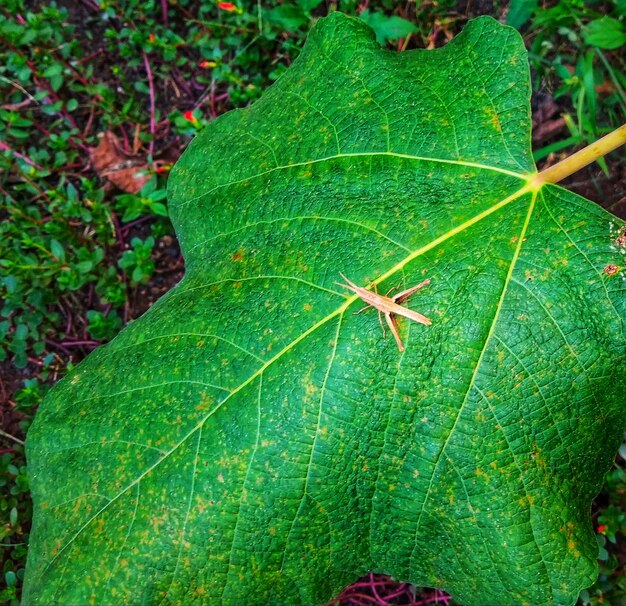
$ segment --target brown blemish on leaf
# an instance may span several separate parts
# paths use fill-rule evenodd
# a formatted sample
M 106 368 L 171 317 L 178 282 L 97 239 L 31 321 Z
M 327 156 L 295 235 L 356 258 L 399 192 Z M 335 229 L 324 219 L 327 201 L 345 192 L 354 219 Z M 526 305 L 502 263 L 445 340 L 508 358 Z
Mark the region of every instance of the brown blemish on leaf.
M 603 269 L 604 274 L 608 276 L 614 275 L 615 274 L 619 271 L 619 267 L 617 265 L 613 264 L 607 264 Z
M 487 114 L 490 118 L 488 122 L 488 124 L 492 126 L 497 132 L 501 132 L 502 129 L 501 126 L 499 118 L 496 112 L 492 109 L 488 109 L 486 112 Z
M 244 258 L 244 252 L 241 248 L 231 255 L 231 261 L 236 262 L 242 262 Z
M 541 452 L 542 452 L 540 448 L 538 448 L 535 444 L 535 447 L 532 452 L 531 455 L 532 458 L 539 467 L 546 467 L 546 463 L 545 459 L 542 455 Z
M 94 533 L 97 536 L 101 534 L 103 532 L 104 528 L 104 519 L 101 517 L 97 519 L 96 525 L 96 529 Z
M 212 404 L 212 399 L 207 396 L 206 394 L 202 394 L 202 397 L 199 403 L 195 408 L 196 411 L 208 411 L 210 408 Z

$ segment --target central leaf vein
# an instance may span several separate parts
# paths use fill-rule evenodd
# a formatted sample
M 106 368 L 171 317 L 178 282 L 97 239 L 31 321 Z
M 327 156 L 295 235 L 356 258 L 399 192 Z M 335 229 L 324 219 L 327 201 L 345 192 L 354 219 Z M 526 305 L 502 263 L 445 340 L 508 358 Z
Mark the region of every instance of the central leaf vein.
M 265 370 L 279 360 L 299 343 L 337 316 L 341 315 L 358 299 L 358 295 L 352 295 L 347 297 L 343 304 L 319 320 L 282 349 L 277 354 L 262 365 L 236 388 L 232 391 L 190 429 L 166 454 L 151 465 L 88 519 L 72 536 L 64 546 L 60 548 L 44 569 L 44 574 L 98 516 L 130 489 L 138 484 L 200 429 L 223 405 L 257 378 L 262 375 Z M 400 271 L 411 261 L 436 247 L 440 244 L 469 228 L 532 190 L 531 186 L 527 183 L 517 191 L 501 201 L 435 239 L 428 244 L 418 249 L 371 283 L 378 284 Z M 524 225 L 524 234 L 530 217 L 530 212 Z M 516 251 L 518 255 L 522 241 L 521 237 Z M 226 281 L 237 282 L 238 280 L 232 279 L 216 282 L 221 283 Z M 207 287 L 212 284 L 194 287 L 193 289 Z M 531 203 L 531 209 L 534 205 L 535 191 Z M 176 294 L 181 294 L 193 288 L 189 288 Z

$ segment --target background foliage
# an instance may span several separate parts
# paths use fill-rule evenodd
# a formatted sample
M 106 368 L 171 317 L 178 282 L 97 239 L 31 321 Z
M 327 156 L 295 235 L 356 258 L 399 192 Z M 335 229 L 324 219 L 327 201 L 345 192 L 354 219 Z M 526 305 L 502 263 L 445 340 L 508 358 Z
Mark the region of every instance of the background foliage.
M 443 46 L 471 17 L 487 13 L 522 30 L 530 53 L 534 91 L 535 159 L 547 164 L 626 121 L 624 54 L 626 3 L 622 0 L 588 2 L 569 0 L 558 2 L 467 2 L 450 0 L 398 3 L 389 0 L 324 2 L 313 0 L 227 3 L 203 0 L 47 1 L 6 0 L 0 10 L 0 367 L 3 428 L 0 447 L 0 513 L 4 586 L 0 600 L 17 603 L 21 589 L 31 511 L 22 442 L 33 414 L 49 386 L 98 344 L 111 338 L 181 278 L 183 265 L 167 216 L 165 186 L 169 169 L 193 134 L 216 115 L 252 102 L 278 78 L 298 53 L 312 20 L 335 9 L 359 16 L 375 29 L 379 42 L 397 50 Z M 625 490 L 624 459 L 619 457 L 594 508 L 602 567 L 599 582 L 580 597 L 584 604 L 626 604 Z M 624 165 L 618 153 L 573 179 L 569 186 L 625 218 Z M 360 603 L 347 592 L 342 603 Z M 446 599 L 429 593 L 424 599 Z

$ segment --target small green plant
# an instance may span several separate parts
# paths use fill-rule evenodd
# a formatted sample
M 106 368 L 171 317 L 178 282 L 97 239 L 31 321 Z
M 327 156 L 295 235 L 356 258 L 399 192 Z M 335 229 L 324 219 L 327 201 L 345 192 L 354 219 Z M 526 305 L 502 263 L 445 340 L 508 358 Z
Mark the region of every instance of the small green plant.
M 87 312 L 88 326 L 88 331 L 91 337 L 98 341 L 107 341 L 114 337 L 121 328 L 122 324 L 121 318 L 112 310 L 105 314 L 99 311 L 90 310 Z
M 155 242 L 154 238 L 150 236 L 145 241 L 135 237 L 131 241 L 132 250 L 125 251 L 117 264 L 130 276 L 131 284 L 147 283 L 154 271 L 155 267 L 154 261 L 152 258 L 152 252 Z
M 159 188 L 156 175 L 144 185 L 138 194 L 122 194 L 116 197 L 116 209 L 122 214 L 121 218 L 122 222 L 128 222 L 133 221 L 144 215 L 167 217 L 167 208 L 163 201 L 167 198 L 167 193 L 164 187 Z
M 2 573 L 5 583 L 4 588 L 0 590 L 0 599 L 2 603 L 14 605 L 19 603 L 19 595 L 18 590 L 24 579 L 24 564 L 27 551 L 28 533 L 26 529 L 30 527 L 32 512 L 28 481 L 27 469 L 23 461 L 23 447 L 16 443 L 11 450 L 0 455 L 0 522 L 0 543 L 8 557 L 3 558 L 3 566 Z

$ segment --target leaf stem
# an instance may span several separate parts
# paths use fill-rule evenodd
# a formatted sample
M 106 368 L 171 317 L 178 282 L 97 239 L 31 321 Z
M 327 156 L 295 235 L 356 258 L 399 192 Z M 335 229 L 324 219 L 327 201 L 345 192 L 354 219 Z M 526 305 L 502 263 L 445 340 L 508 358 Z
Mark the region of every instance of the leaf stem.
M 557 183 L 591 163 L 626 143 L 626 123 L 619 128 L 560 162 L 535 175 L 530 184 L 534 189 L 538 189 L 543 185 L 547 183 Z

